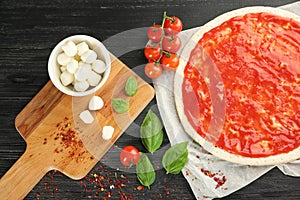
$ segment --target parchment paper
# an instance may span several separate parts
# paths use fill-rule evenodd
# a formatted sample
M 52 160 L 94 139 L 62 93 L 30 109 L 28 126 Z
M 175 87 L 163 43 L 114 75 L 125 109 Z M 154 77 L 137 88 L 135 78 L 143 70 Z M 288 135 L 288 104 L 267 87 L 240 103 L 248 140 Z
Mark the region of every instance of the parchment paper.
M 273 168 L 277 167 L 285 174 L 291 176 L 300 176 L 300 160 L 285 164 L 281 164 L 277 166 L 254 166 L 241 165 L 225 161 L 217 158 L 206 151 L 199 145 L 192 140 L 185 132 L 179 120 L 175 106 L 173 90 L 173 82 L 175 72 L 165 72 L 160 77 L 153 81 L 156 92 L 156 97 L 159 109 L 167 134 L 172 145 L 184 141 L 191 141 L 188 148 L 189 154 L 189 158 L 188 162 L 182 171 L 183 174 L 192 189 L 194 194 L 197 199 L 210 199 L 223 197 L 232 193 L 249 184 Z M 298 2 L 280 7 L 281 8 L 295 13 L 300 15 L 300 0 Z M 179 34 L 182 41 L 183 46 L 198 28 L 186 30 Z M 222 181 L 225 182 L 222 186 Z

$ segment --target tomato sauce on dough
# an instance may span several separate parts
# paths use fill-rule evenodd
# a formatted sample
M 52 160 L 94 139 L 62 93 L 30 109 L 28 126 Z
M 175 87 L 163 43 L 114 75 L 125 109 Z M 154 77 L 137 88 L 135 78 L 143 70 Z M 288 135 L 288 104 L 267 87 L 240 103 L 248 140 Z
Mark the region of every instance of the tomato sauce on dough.
M 225 109 L 224 122 L 218 138 L 213 144 L 231 153 L 249 157 L 265 157 L 289 152 L 300 146 L 300 23 L 294 20 L 263 12 L 261 13 L 252 13 L 242 16 L 235 17 L 223 23 L 204 34 L 190 54 L 189 61 L 185 68 L 182 89 L 184 112 L 189 122 L 199 135 L 209 140 L 209 129 L 214 111 L 212 101 L 215 97 L 209 89 L 210 80 L 205 73 L 210 73 L 210 70 L 198 70 L 205 67 L 205 59 L 211 59 L 216 67 L 220 76 L 223 85 L 220 89 L 218 98 L 225 100 Z M 204 49 L 205 53 L 200 50 Z

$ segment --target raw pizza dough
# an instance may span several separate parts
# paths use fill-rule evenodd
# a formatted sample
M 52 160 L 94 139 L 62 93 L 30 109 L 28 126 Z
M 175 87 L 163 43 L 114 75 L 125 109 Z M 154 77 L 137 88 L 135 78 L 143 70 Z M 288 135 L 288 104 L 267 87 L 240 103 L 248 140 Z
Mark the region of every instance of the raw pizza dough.
M 264 12 L 269 13 L 287 18 L 291 18 L 299 22 L 300 22 L 300 17 L 294 14 L 280 9 L 268 7 L 248 7 L 229 12 L 222 15 L 214 19 L 203 26 L 197 31 L 185 46 L 181 55 L 180 63 L 175 75 L 174 84 L 174 93 L 176 106 L 179 117 L 185 130 L 191 137 L 208 151 L 214 155 L 223 159 L 229 161 L 242 164 L 253 165 L 276 165 L 276 164 L 289 162 L 300 158 L 300 147 L 297 148 L 287 153 L 283 153 L 275 155 L 264 157 L 251 157 L 243 156 L 226 151 L 221 148 L 217 147 L 211 142 L 207 140 L 198 134 L 192 126 L 186 116 L 184 112 L 184 108 L 182 96 L 182 87 L 184 74 L 184 70 L 186 66 L 190 56 L 191 52 L 195 47 L 195 46 L 205 33 L 216 27 L 220 25 L 224 22 L 234 17 L 239 16 L 243 16 L 249 13 L 259 13 Z

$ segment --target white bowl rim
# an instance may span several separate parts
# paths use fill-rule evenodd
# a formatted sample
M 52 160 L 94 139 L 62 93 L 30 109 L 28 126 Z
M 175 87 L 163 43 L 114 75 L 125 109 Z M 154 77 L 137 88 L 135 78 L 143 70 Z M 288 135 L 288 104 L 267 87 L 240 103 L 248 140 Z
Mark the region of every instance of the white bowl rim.
M 101 42 L 97 39 L 91 36 L 81 34 L 79 35 L 73 35 L 65 38 L 58 43 L 52 50 L 48 60 L 48 72 L 50 79 L 56 88 L 65 94 L 72 96 L 86 96 L 96 92 L 98 90 L 102 87 L 107 80 L 109 76 L 111 68 L 111 61 L 109 52 L 103 44 L 102 42 Z M 54 81 L 56 78 L 56 76 L 52 69 L 53 67 L 53 62 L 56 62 L 56 52 L 60 51 L 63 44 L 64 44 L 68 41 L 76 39 L 75 40 L 81 39 L 80 40 L 90 43 L 88 42 L 92 41 L 98 44 L 96 48 L 101 48 L 100 49 L 106 65 L 106 70 L 104 73 L 100 82 L 97 86 L 93 87 L 90 89 L 83 92 L 79 92 L 70 90 L 59 81 Z

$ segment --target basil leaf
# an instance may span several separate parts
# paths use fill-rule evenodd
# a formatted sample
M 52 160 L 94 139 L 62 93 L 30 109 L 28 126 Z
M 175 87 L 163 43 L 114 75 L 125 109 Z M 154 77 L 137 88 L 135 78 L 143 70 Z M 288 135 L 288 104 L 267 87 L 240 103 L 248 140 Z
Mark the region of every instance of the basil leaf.
M 150 185 L 154 183 L 156 177 L 156 173 L 155 172 L 152 164 L 147 155 L 143 153 L 140 153 L 140 159 L 139 161 L 136 165 L 136 171 L 137 177 L 139 181 L 142 185 L 147 186 L 150 190 Z
M 134 76 L 130 76 L 127 81 L 125 87 L 126 94 L 130 96 L 134 96 L 137 93 L 138 85 L 137 79 Z
M 153 154 L 157 149 L 159 149 L 163 141 L 163 132 L 161 129 L 157 134 L 152 136 L 153 137 L 142 138 L 142 142 L 145 147 L 149 152 Z
M 163 166 L 167 172 L 167 174 L 179 174 L 185 165 L 188 159 L 188 152 L 187 148 L 188 142 L 182 142 L 171 147 L 166 151 L 163 157 L 162 162 Z
M 149 152 L 153 154 L 157 149 L 159 149 L 163 141 L 163 136 L 162 125 L 159 118 L 158 118 L 154 112 L 150 109 L 144 119 L 140 129 L 140 134 L 142 142 L 145 147 Z
M 114 110 L 118 113 L 122 113 L 126 112 L 129 108 L 130 107 L 128 102 L 126 100 L 119 98 L 113 98 L 112 101 L 112 105 Z

